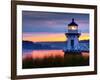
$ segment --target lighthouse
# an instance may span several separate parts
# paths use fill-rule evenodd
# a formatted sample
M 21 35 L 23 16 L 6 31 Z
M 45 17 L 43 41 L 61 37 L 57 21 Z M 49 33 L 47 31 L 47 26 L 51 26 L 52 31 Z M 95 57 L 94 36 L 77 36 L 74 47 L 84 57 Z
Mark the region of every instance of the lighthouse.
M 72 23 L 69 23 L 67 28 L 68 30 L 65 34 L 67 38 L 66 44 L 67 42 L 65 53 L 79 53 L 79 39 L 78 39 L 81 34 L 80 32 L 79 34 L 78 28 L 78 24 L 75 22 L 74 17 L 71 22 Z

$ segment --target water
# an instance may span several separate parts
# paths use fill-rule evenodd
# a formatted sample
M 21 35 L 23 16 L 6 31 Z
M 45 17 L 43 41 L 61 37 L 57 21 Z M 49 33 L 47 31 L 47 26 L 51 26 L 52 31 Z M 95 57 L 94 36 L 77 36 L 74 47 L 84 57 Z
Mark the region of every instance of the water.
M 50 57 L 56 57 L 57 56 L 64 57 L 64 53 L 63 50 L 23 50 L 23 59 L 28 58 L 38 59 L 37 58 L 41 59 L 47 57 L 45 58 Z M 89 52 L 82 52 L 82 56 L 87 57 L 89 56 Z

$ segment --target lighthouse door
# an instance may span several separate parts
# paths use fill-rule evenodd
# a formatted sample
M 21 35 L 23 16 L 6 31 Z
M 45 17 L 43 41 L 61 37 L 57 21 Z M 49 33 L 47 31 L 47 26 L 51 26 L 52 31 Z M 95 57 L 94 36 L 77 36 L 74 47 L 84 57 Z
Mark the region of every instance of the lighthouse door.
M 73 50 L 74 46 L 74 40 L 71 40 L 71 47 Z

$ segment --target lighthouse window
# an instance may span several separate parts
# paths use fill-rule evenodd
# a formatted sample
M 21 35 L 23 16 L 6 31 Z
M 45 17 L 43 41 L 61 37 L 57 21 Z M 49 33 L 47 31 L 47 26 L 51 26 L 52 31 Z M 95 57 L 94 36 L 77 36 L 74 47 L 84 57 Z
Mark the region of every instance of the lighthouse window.
M 77 30 L 77 26 L 71 26 L 67 28 L 70 30 Z
M 74 48 L 74 40 L 71 40 L 71 47 Z
M 76 27 L 74 26 L 70 27 L 73 29 L 71 30 L 76 30 Z

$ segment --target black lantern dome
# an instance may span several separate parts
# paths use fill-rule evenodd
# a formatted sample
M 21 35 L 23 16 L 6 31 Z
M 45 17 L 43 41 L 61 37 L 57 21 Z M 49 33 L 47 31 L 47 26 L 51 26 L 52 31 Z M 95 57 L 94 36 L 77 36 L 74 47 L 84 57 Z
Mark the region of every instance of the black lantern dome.
M 75 23 L 74 18 L 73 18 L 71 23 L 68 24 L 68 32 L 74 32 L 72 31 L 77 32 L 78 30 L 78 24 Z
M 77 26 L 79 25 L 74 22 L 74 18 L 73 18 L 71 23 L 67 25 L 70 26 Z

